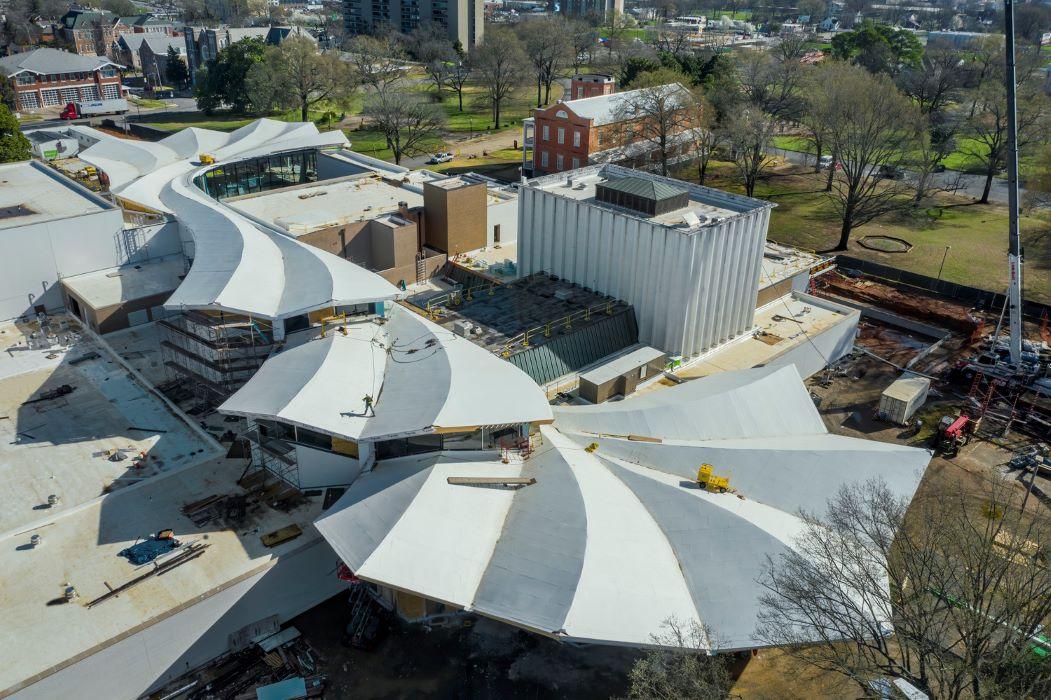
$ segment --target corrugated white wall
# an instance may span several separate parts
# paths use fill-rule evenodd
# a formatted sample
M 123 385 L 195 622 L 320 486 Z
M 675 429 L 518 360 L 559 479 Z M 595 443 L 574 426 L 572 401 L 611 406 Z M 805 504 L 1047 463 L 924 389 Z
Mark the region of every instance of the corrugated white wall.
M 522 275 L 544 271 L 633 304 L 636 312 L 641 342 L 684 357 L 693 357 L 743 332 L 752 324 L 770 208 L 760 208 L 731 217 L 721 222 L 689 234 L 613 210 L 532 187 L 520 189 L 518 256 Z

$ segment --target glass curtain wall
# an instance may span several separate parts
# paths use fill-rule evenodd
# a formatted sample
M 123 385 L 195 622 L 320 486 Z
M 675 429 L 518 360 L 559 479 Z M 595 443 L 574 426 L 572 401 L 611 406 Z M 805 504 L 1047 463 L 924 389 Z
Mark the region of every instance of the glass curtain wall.
M 270 155 L 222 165 L 207 171 L 195 179 L 195 184 L 203 191 L 214 199 L 221 199 L 272 190 L 299 184 L 317 181 L 316 149 Z

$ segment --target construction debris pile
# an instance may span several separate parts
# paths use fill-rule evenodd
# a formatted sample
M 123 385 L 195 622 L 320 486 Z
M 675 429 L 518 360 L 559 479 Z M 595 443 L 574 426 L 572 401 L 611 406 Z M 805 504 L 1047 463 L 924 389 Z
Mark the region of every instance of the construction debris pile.
M 244 645 L 220 657 L 207 666 L 176 680 L 149 696 L 150 700 L 268 700 L 319 697 L 323 694 L 327 678 L 321 671 L 322 657 L 300 634 L 294 626 L 277 631 L 276 626 L 246 640 L 231 636 L 231 646 Z
M 968 306 L 922 294 L 910 294 L 867 277 L 861 278 L 849 276 L 835 270 L 815 279 L 818 292 L 866 303 L 909 317 L 923 319 L 928 323 L 969 335 L 975 332 L 980 322 L 972 314 Z

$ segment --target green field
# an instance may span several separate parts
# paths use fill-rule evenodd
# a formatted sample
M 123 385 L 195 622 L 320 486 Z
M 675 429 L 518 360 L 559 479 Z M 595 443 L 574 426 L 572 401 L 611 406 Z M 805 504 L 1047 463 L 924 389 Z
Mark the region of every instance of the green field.
M 129 95 L 128 100 L 130 103 L 140 108 L 147 109 L 158 109 L 166 107 L 168 103 L 166 101 L 162 100 L 140 97 Z
M 897 214 L 856 229 L 847 254 L 930 276 L 936 276 L 947 246 L 951 246 L 942 275 L 943 279 L 1000 292 L 1007 287 L 1007 212 L 1004 206 L 972 204 L 947 196 L 939 206 L 919 211 Z M 827 250 L 837 243 L 840 223 L 823 189 L 823 177 L 796 170 L 775 174 L 759 184 L 755 196 L 776 203 L 769 229 L 770 240 L 810 250 Z M 1026 254 L 1025 294 L 1029 298 L 1046 303 L 1051 302 L 1051 211 L 1022 217 L 1021 223 Z M 866 235 L 890 235 L 909 241 L 914 246 L 908 253 L 894 254 L 872 251 L 857 245 L 857 240 Z M 716 164 L 715 177 L 705 184 L 743 193 L 730 164 Z M 685 171 L 679 175 L 695 178 L 695 172 Z
M 957 138 L 957 149 L 944 158 L 942 163 L 947 169 L 962 172 L 976 174 L 984 174 L 984 168 L 981 161 L 968 153 L 980 151 L 981 147 L 974 139 Z M 781 149 L 812 154 L 815 150 L 812 143 L 806 138 L 799 136 L 779 136 L 772 139 L 774 147 Z M 1023 154 L 1020 163 L 1022 169 L 1032 166 L 1036 156 Z

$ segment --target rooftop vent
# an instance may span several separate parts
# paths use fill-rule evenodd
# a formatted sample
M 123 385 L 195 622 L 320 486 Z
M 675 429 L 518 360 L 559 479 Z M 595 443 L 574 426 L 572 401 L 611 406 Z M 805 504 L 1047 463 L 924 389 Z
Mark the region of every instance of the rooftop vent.
M 652 216 L 661 215 L 686 207 L 689 199 L 687 190 L 643 177 L 631 176 L 621 178 L 611 179 L 596 186 L 596 200 L 622 207 Z

